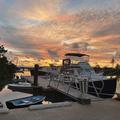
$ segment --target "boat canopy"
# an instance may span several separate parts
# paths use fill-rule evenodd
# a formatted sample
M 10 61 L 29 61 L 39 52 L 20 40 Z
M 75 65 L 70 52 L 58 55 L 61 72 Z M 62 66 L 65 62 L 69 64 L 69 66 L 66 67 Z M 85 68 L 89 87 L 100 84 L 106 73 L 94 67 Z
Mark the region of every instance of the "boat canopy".
M 70 56 L 79 57 L 88 56 L 90 55 L 78 53 L 66 53 L 65 56 Z
M 64 58 L 64 62 L 68 59 L 70 59 L 70 63 L 73 64 L 78 64 L 80 62 L 88 62 L 89 60 L 89 55 L 85 54 L 77 53 L 66 53 Z M 65 59 L 66 59 L 66 60 L 65 61 Z

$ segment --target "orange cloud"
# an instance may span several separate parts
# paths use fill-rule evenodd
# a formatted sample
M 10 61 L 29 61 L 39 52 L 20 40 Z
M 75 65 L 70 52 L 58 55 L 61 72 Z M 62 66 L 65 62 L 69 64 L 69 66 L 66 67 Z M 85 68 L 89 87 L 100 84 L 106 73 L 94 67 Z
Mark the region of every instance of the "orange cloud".
M 6 43 L 7 47 L 17 54 L 21 60 L 23 64 L 27 64 L 32 65 L 36 62 L 44 64 L 48 64 L 54 61 L 54 63 L 56 58 L 61 59 L 66 52 L 79 52 L 88 53 L 92 57 L 90 62 L 95 64 L 98 60 L 102 64 L 109 64 L 110 59 L 114 54 L 116 50 L 120 48 L 120 34 L 119 36 L 120 26 L 119 19 L 120 19 L 118 11 L 108 10 L 82 9 L 75 9 L 71 8 L 70 10 L 67 9 L 68 5 L 64 11 L 62 7 L 65 5 L 64 0 L 59 0 L 61 1 L 55 0 L 41 0 L 37 1 L 29 0 L 22 0 L 13 3 L 9 12 L 11 14 L 7 18 L 11 17 L 11 18 L 15 16 L 15 22 L 14 26 L 5 24 L 5 25 L 0 21 L 0 34 Z M 87 45 L 86 49 L 79 49 L 86 45 Z M 14 24 L 14 20 L 13 21 Z

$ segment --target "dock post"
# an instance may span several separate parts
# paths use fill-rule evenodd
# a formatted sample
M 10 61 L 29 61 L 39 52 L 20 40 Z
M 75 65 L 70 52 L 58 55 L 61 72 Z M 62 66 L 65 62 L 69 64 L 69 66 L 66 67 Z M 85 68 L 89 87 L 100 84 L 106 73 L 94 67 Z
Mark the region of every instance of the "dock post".
M 37 64 L 35 64 L 34 69 L 34 77 L 33 90 L 33 95 L 38 95 L 38 75 L 39 65 Z

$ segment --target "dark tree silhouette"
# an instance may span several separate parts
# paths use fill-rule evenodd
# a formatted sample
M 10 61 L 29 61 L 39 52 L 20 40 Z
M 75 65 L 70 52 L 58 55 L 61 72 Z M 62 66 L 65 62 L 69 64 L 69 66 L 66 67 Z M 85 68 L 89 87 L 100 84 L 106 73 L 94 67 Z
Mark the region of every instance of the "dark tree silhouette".
M 7 56 L 6 58 L 5 53 L 8 51 L 6 50 L 5 49 L 3 45 L 1 45 L 0 48 L 0 86 L 3 86 L 8 83 L 12 80 L 16 71 L 16 65 L 15 65 L 10 61 L 8 61 Z
M 0 58 L 2 58 L 7 51 L 7 49 L 6 51 L 3 45 L 1 45 L 0 48 Z

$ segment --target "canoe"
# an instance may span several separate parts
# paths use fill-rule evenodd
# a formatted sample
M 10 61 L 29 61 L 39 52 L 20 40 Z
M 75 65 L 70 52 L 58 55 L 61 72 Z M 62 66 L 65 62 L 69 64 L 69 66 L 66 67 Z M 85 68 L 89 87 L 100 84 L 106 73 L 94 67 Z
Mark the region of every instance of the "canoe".
M 41 103 L 45 98 L 45 96 L 31 96 L 23 98 L 7 101 L 6 104 L 9 109 L 18 108 L 24 107 L 36 104 Z

